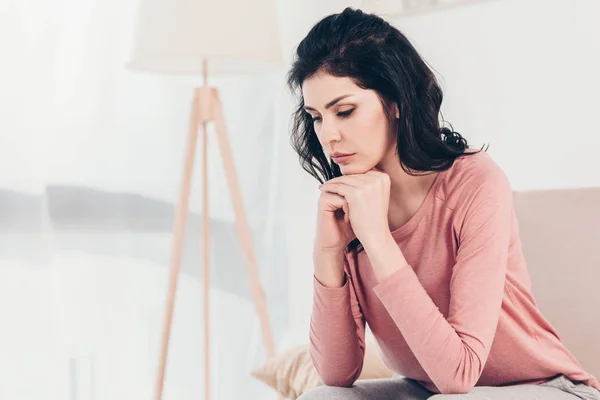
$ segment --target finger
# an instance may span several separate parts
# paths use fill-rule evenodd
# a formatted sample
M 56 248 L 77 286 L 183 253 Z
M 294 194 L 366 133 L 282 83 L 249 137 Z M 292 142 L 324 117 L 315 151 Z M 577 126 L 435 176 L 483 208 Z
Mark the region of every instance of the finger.
M 344 213 L 344 221 L 345 223 L 349 223 L 349 211 L 347 202 L 344 199 L 344 202 L 342 206 L 342 209 Z
M 321 197 L 319 201 L 327 210 L 332 211 L 338 209 L 342 210 L 343 207 L 346 202 L 345 198 L 338 194 L 326 192 L 322 192 Z
M 325 184 L 319 188 L 322 192 L 325 192 L 337 194 L 344 197 L 345 198 L 353 191 L 353 187 L 340 183 L 327 183 Z
M 331 179 L 324 183 L 323 185 L 330 183 L 341 183 L 346 184 L 350 186 L 359 186 L 364 180 L 363 174 L 357 174 L 355 175 L 346 175 L 334 178 Z

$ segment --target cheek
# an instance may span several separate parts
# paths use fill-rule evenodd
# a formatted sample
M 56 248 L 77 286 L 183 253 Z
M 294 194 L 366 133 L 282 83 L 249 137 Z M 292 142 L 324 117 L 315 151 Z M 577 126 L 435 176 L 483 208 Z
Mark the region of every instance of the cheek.
M 358 119 L 354 128 L 357 131 L 356 136 L 360 139 L 361 147 L 370 153 L 375 156 L 379 156 L 389 148 L 391 142 L 395 140 L 390 133 L 390 130 L 385 115 L 383 118 L 377 114 L 371 114 Z

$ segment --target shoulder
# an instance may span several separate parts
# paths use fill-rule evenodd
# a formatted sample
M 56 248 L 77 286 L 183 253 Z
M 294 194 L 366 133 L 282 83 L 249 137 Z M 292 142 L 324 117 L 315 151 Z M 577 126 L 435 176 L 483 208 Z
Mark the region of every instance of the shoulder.
M 508 179 L 505 173 L 501 168 L 488 153 L 482 151 L 475 154 L 462 156 L 456 159 L 452 167 L 444 173 L 442 181 L 438 190 L 438 197 L 445 201 L 446 206 L 452 209 L 459 209 L 473 202 L 475 198 L 494 199 L 497 201 L 509 201 L 512 197 L 512 190 Z

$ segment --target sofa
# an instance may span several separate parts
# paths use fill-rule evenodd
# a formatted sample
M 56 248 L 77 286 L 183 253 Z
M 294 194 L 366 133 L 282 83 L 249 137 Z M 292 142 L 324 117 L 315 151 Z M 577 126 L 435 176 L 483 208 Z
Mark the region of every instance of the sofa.
M 600 379 L 600 188 L 548 190 L 515 192 L 514 198 L 524 254 L 532 280 L 532 292 L 540 310 L 556 329 L 563 342 L 588 372 Z

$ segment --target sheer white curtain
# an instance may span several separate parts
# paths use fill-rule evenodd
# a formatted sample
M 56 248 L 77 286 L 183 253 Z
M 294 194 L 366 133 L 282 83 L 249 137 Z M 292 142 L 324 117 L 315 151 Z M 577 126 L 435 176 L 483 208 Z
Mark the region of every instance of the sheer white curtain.
M 0 69 L 0 312 L 4 321 L 0 334 L 0 399 L 149 399 L 154 389 L 172 238 L 171 229 L 180 182 L 192 87 L 200 82 L 126 70 L 138 1 L 60 0 L 0 1 L 0 43 L 3 53 Z M 280 339 L 288 325 L 287 254 L 284 225 L 284 163 L 280 154 L 288 145 L 281 100 L 284 79 L 281 73 L 263 76 L 216 78 L 210 83 L 220 88 L 232 145 L 276 340 Z M 234 223 L 233 214 L 216 142 L 212 140 L 210 154 L 212 253 L 212 377 L 214 398 L 273 398 L 273 392 L 248 374 L 265 357 Z M 200 168 L 196 168 L 185 253 L 178 291 L 165 389 L 165 399 L 201 397 L 203 372 L 200 209 Z

